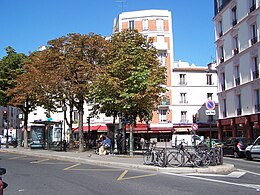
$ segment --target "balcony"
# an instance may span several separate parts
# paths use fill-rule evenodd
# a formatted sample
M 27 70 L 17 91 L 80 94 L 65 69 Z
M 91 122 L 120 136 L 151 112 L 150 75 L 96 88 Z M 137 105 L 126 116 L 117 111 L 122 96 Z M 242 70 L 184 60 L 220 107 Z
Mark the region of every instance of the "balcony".
M 255 70 L 257 71 L 253 71 L 253 79 L 255 79 L 259 78 L 259 70 Z
M 250 8 L 250 12 L 253 12 L 256 8 L 256 4 L 253 4 Z
M 184 100 L 179 101 L 180 104 L 188 104 L 188 101 Z
M 188 82 L 183 81 L 180 81 L 179 84 L 180 85 L 185 85 L 186 87 L 187 83 Z
M 241 108 L 237 108 L 237 116 L 239 116 L 243 113 L 242 112 Z
M 239 53 L 239 49 L 238 48 L 234 48 L 233 51 L 234 56 L 235 55 Z
M 190 121 L 186 119 L 182 119 L 181 118 L 180 123 L 188 123 Z
M 251 40 L 251 45 L 255 45 L 253 44 L 257 43 L 258 39 L 257 41 L 257 37 L 253 37 Z
M 223 63 L 224 61 L 224 57 L 221 57 L 220 59 L 220 63 Z
M 236 78 L 235 81 L 236 86 L 240 85 L 240 78 Z
M 232 23 L 232 24 L 234 27 L 237 23 L 237 19 L 234 19 Z
M 255 106 L 255 110 L 256 112 L 260 112 L 260 104 L 256 104 Z
M 160 105 L 170 105 L 170 100 L 168 99 L 164 99 L 166 100 L 162 100 Z

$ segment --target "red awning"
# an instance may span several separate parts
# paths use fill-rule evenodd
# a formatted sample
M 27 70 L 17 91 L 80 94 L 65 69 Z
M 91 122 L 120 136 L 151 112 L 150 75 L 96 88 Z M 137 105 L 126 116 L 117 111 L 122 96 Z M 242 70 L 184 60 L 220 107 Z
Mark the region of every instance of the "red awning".
M 107 131 L 107 126 L 103 125 L 97 125 L 93 126 L 90 126 L 90 131 L 94 131 L 103 132 Z M 88 132 L 88 126 L 83 126 L 83 132 Z M 79 127 L 75 127 L 77 128 L 73 128 L 72 131 L 77 132 L 79 129 Z
M 171 133 L 173 129 L 173 127 L 151 127 L 151 131 L 154 133 Z

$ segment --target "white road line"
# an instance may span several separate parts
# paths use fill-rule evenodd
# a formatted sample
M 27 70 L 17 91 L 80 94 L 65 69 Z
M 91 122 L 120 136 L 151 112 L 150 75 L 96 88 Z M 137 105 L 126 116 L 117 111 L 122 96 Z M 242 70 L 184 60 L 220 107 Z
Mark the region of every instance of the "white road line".
M 166 173 L 164 174 L 172 175 L 176 176 L 189 178 L 193 179 L 197 179 L 211 182 L 220 183 L 226 184 L 228 185 L 232 185 L 244 187 L 256 189 L 259 189 L 260 187 L 260 185 L 252 184 L 242 184 L 230 182 L 217 180 L 213 179 L 199 177 L 184 175 L 177 174 L 171 173 Z
M 44 159 L 40 160 L 31 162 L 29 162 L 35 164 L 47 161 L 50 159 Z
M 245 170 L 239 169 L 238 170 L 246 172 L 252 174 L 260 176 L 260 173 L 257 173 Z
M 200 176 L 215 177 L 222 177 L 235 178 L 239 178 L 245 174 L 247 173 L 244 171 L 242 172 L 231 172 L 231 173 L 226 175 L 216 174 L 206 174 L 200 173 L 202 174 L 196 173 L 185 174 L 185 175 L 190 176 Z

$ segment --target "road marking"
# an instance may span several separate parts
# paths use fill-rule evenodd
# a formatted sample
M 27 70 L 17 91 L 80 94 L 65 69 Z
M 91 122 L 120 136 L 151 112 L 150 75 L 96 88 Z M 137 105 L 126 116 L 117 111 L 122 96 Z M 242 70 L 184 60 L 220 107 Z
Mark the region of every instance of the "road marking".
M 124 170 L 124 172 L 122 172 L 122 173 L 117 179 L 118 181 L 121 180 L 135 179 L 140 178 L 152 176 L 158 175 L 156 174 L 150 174 L 135 176 L 129 177 L 125 177 L 125 176 L 128 172 L 128 170 Z
M 73 165 L 66 168 L 64 168 L 64 170 L 68 170 L 80 165 L 82 164 L 79 163 L 74 165 Z
M 71 169 L 69 170 L 78 171 L 122 171 L 119 169 Z
M 224 177 L 235 178 L 239 178 L 245 174 L 246 174 L 246 171 L 242 172 L 231 172 L 231 173 L 227 175 L 215 174 L 206 174 L 200 173 L 202 174 L 196 173 L 192 173 L 186 174 L 184 175 L 191 176 L 200 176 L 215 177 Z
M 26 158 L 28 156 L 18 156 L 14 157 L 8 158 L 9 160 L 13 160 L 21 158 Z
M 217 180 L 213 179 L 199 177 L 186 175 L 183 175 L 171 173 L 165 173 L 165 174 L 177 176 L 181 177 L 185 177 L 193 179 L 197 179 L 211 182 L 221 183 L 225 184 L 230 185 L 240 186 L 249 188 L 258 189 L 260 188 L 260 185 L 252 184 L 243 184 L 242 182 L 242 184 L 230 182 Z
M 31 163 L 35 164 L 47 161 L 50 159 L 41 159 L 43 160 L 39 160 L 35 161 L 29 163 Z
M 260 173 L 257 173 L 245 170 L 239 169 L 238 170 L 244 171 L 244 172 L 256 175 L 260 176 Z

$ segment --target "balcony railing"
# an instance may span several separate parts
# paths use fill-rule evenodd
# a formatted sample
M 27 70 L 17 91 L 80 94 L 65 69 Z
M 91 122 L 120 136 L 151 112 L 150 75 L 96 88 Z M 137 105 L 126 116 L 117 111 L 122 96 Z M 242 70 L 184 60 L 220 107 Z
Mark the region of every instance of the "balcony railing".
M 253 71 L 253 79 L 255 79 L 259 78 L 259 71 L 257 70 L 258 71 Z
M 189 102 L 186 100 L 182 100 L 178 102 L 181 104 L 187 104 Z
M 240 85 L 240 78 L 236 78 L 235 81 L 236 86 Z
M 206 85 L 214 85 L 214 82 L 207 82 Z
M 256 104 L 255 106 L 255 110 L 256 112 L 260 112 L 260 104 Z
M 181 81 L 180 80 L 179 85 L 187 85 L 187 82 L 183 81 Z
M 253 44 L 257 43 L 258 39 L 257 41 L 257 37 L 253 37 L 251 40 L 251 45 L 255 45 Z
M 221 57 L 220 59 L 220 63 L 223 63 L 224 61 L 224 57 Z
M 237 23 L 237 19 L 234 19 L 232 23 L 232 24 L 234 27 Z
M 256 8 L 256 4 L 253 4 L 250 8 L 250 12 L 253 12 Z
M 164 100 L 162 100 L 161 103 L 161 105 L 170 105 L 170 100 L 168 99 Z
M 240 116 L 242 113 L 241 108 L 237 108 L 237 116 Z
M 188 123 L 190 121 L 186 119 L 182 119 L 181 118 L 180 123 Z
M 234 48 L 233 51 L 234 55 L 238 54 L 239 53 L 239 49 L 238 48 Z

